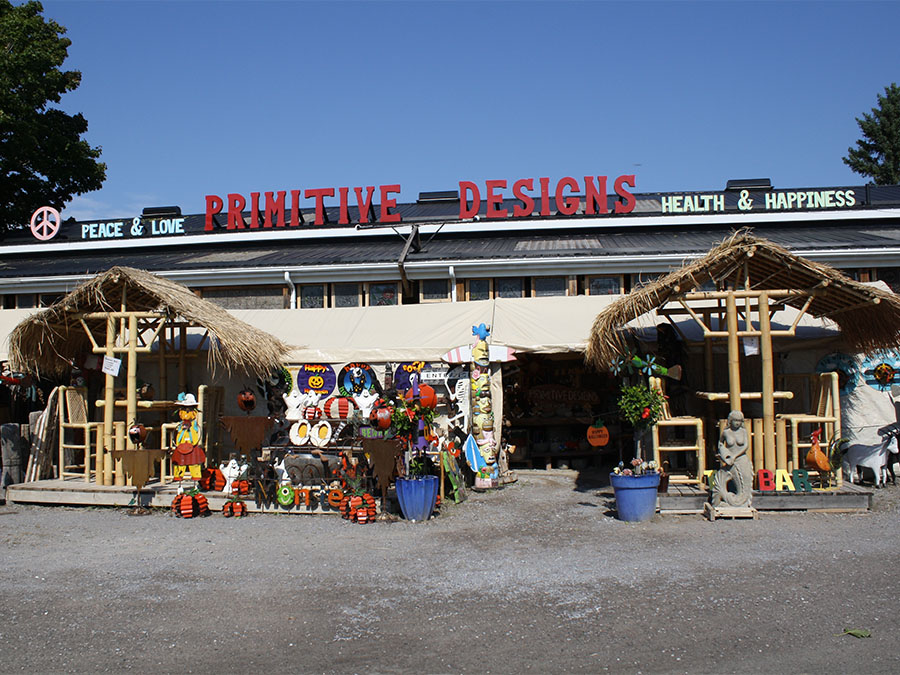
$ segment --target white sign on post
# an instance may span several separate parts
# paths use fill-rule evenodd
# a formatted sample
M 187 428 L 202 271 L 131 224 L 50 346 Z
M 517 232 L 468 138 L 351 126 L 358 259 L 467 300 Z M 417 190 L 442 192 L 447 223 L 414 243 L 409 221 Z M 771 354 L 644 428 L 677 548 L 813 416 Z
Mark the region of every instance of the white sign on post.
M 116 377 L 119 373 L 121 365 L 121 359 L 108 356 L 104 356 L 101 370 L 104 373 Z

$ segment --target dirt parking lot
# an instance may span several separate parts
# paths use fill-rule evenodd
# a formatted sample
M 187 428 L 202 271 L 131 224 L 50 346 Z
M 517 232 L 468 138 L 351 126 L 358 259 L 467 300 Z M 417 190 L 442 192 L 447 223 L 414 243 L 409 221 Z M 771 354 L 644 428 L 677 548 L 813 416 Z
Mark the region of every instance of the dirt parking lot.
M 613 518 L 609 487 L 573 472 L 523 473 L 518 483 L 495 492 L 475 495 L 427 523 L 353 525 L 336 517 L 284 515 L 181 520 L 161 511 L 145 517 L 128 516 L 125 510 L 8 505 L 0 507 L 0 672 L 182 672 L 495 673 L 532 672 L 753 673 L 763 672 L 898 673 L 900 486 L 878 490 L 873 511 L 861 514 L 765 513 L 757 520 L 707 522 L 698 516 L 662 516 L 638 525 Z M 868 640 L 840 634 L 847 628 L 870 630 Z

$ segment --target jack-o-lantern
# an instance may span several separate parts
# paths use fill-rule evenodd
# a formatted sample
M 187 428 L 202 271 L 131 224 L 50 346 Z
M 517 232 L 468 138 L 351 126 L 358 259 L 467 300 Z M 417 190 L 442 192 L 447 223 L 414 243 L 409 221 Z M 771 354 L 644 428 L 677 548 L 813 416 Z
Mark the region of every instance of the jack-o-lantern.
M 238 406 L 242 411 L 249 412 L 255 409 L 256 405 L 256 400 L 254 392 L 246 387 L 240 391 L 237 398 Z
M 133 423 L 128 430 L 128 434 L 129 438 L 134 445 L 140 445 L 147 439 L 148 432 L 145 426 L 140 423 Z
M 392 411 L 390 408 L 381 406 L 373 409 L 370 415 L 370 423 L 379 430 L 387 430 L 391 425 Z
M 419 384 L 419 402 L 422 407 L 432 409 L 437 405 L 437 394 L 432 386 L 425 384 Z M 405 392 L 405 399 L 408 401 L 412 401 L 414 397 L 412 388 Z

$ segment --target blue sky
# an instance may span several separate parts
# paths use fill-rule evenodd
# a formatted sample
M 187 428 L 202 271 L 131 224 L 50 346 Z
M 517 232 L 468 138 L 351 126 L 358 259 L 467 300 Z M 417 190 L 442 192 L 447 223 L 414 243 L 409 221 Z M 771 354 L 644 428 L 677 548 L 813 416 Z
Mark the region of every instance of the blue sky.
M 218 2 L 45 0 L 44 15 L 65 26 L 72 41 L 65 67 L 82 71 L 82 87 L 63 97 L 61 108 L 87 116 L 89 143 L 102 146 L 109 173 L 103 189 L 74 199 L 63 214 L 81 219 L 132 217 L 145 206 L 179 205 L 186 214 L 204 212 L 204 195 L 329 187 L 401 184 L 400 202 L 414 201 L 420 191 L 457 189 L 458 181 L 549 177 L 636 174 L 637 192 L 722 189 L 729 178 L 770 177 L 777 188 L 865 184 L 840 161 L 859 136 L 855 118 L 871 109 L 885 86 L 900 79 L 900 2 L 551 2 Z

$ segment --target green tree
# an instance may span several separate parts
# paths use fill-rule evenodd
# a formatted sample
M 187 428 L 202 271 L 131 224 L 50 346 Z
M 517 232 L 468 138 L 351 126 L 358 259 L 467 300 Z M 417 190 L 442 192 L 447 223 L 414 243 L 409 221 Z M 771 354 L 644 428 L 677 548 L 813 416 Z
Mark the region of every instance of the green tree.
M 48 104 L 60 102 L 61 94 L 77 89 L 81 80 L 81 72 L 60 70 L 72 41 L 62 36 L 67 30 L 53 21 L 44 19 L 41 2 L 31 1 L 14 7 L 9 0 L 0 0 L 0 235 L 9 229 L 27 224 L 36 208 L 46 205 L 61 208 L 76 195 L 99 189 L 106 177 L 106 164 L 97 161 L 101 153 L 101 147 L 92 148 L 81 136 L 89 128 L 86 119 L 80 114 L 70 115 Z
M 856 144 L 855 148 L 848 148 L 848 155 L 842 159 L 855 173 L 872 178 L 877 185 L 900 184 L 900 88 L 893 82 L 889 87 L 885 87 L 885 95 L 878 94 L 878 106 L 872 109 L 871 114 L 864 113 L 862 117 L 856 119 L 863 136 Z

